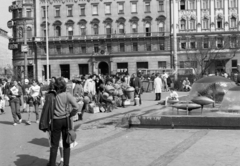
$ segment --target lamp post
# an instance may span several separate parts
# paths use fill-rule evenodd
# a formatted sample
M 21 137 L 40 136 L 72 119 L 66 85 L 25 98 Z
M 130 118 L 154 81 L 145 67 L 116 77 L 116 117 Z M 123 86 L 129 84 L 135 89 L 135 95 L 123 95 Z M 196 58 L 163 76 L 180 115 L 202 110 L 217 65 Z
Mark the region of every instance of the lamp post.
M 175 12 L 176 8 L 176 0 L 173 0 L 173 32 L 174 44 L 173 42 L 174 48 L 173 46 L 174 50 L 174 62 L 175 76 L 175 80 L 179 79 L 178 78 L 177 69 L 178 71 L 177 61 L 178 63 L 177 50 L 177 41 L 176 26 L 176 16 Z
M 47 0 L 45 0 L 45 9 L 46 13 L 45 11 L 46 16 L 45 14 L 46 21 L 45 19 L 46 25 L 46 61 L 47 65 L 46 63 L 47 73 L 47 84 L 49 84 L 49 50 L 48 35 L 48 11 Z

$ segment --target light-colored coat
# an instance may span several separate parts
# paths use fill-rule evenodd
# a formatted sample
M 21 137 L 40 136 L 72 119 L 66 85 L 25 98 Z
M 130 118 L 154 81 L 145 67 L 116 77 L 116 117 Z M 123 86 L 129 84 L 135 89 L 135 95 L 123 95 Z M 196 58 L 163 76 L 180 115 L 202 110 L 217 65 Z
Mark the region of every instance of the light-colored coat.
M 155 93 L 162 93 L 162 79 L 158 77 L 157 76 L 154 80 L 154 85 Z

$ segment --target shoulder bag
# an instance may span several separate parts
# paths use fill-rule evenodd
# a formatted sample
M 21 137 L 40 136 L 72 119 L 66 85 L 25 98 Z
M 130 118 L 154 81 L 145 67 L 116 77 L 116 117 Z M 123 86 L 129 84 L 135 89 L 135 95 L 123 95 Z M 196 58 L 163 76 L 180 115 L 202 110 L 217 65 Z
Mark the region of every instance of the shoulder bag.
M 66 142 L 69 144 L 73 143 L 74 142 L 75 142 L 77 136 L 75 132 L 73 131 L 75 130 L 70 129 L 69 125 L 70 127 L 70 113 L 69 109 L 66 108 L 66 110 L 69 116 L 67 116 L 67 124 L 68 128 L 67 131 L 67 135 Z M 67 91 L 66 93 L 66 100 L 67 98 Z M 67 103 L 68 105 L 68 101 L 67 99 Z

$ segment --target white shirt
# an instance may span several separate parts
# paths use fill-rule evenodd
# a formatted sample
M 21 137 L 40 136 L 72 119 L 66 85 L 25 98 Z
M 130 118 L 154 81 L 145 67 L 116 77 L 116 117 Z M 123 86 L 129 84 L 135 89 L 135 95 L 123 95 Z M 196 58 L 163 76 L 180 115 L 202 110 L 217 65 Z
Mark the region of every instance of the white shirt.
M 177 99 L 178 99 L 178 95 L 176 91 L 172 91 L 171 93 L 170 91 L 170 98 L 174 98 L 173 97 Z
M 39 96 L 40 92 L 40 86 L 36 85 L 34 86 L 32 85 L 29 90 L 30 90 L 30 94 L 32 97 L 36 97 Z
M 93 94 L 94 96 L 96 93 L 95 81 L 91 80 L 93 79 L 87 79 L 89 80 L 86 80 L 84 87 L 84 92 Z

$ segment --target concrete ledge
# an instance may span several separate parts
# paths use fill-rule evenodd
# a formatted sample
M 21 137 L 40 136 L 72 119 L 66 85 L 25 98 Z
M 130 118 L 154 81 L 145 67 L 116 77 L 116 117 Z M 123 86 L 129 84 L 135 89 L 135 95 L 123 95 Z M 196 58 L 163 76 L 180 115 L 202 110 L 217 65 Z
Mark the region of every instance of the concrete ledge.
M 150 127 L 171 128 L 212 128 L 210 129 L 216 128 L 221 129 L 219 128 L 226 129 L 240 129 L 240 116 L 234 117 L 215 117 L 195 116 L 130 116 L 129 119 L 129 126 L 132 127 Z

